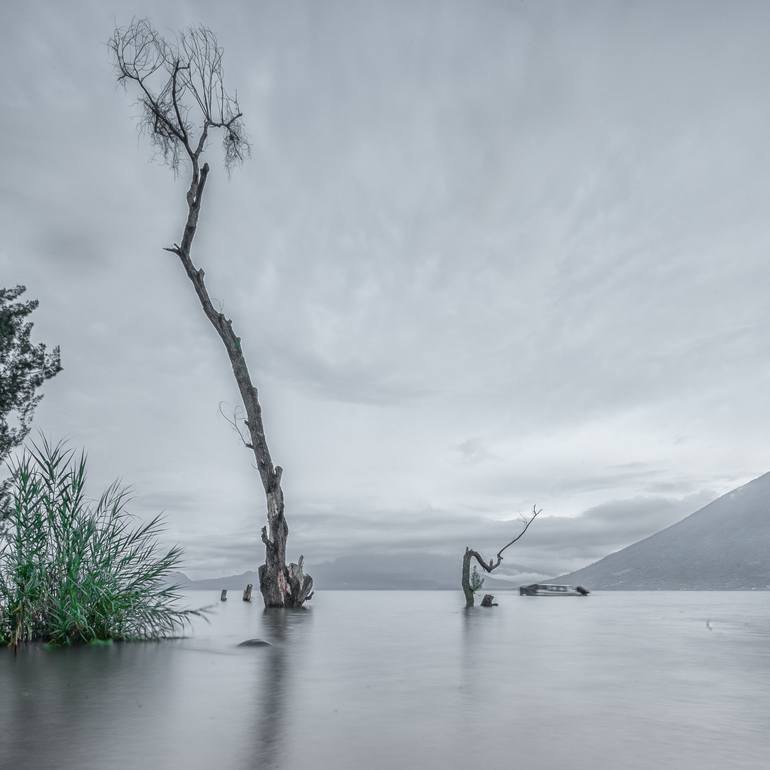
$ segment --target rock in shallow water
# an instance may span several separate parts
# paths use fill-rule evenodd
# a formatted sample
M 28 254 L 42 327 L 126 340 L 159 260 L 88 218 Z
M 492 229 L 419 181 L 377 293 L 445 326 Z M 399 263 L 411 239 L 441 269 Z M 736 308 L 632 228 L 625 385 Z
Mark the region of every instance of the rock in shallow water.
M 269 642 L 263 640 L 261 639 L 256 638 L 252 639 L 249 639 L 242 642 L 237 645 L 239 647 L 252 647 L 271 646 Z

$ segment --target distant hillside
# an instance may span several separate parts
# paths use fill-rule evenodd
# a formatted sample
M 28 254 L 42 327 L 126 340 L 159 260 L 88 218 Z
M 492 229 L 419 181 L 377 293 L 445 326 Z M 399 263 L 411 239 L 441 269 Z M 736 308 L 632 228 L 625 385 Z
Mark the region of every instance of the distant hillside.
M 176 571 L 168 574 L 165 579 L 165 583 L 170 586 L 175 586 L 181 588 L 187 588 L 191 582 L 189 577 L 183 573 L 178 571 Z
M 351 555 L 338 558 L 333 561 L 308 567 L 318 589 L 346 589 L 369 590 L 385 589 L 400 590 L 460 590 L 462 551 L 453 556 L 424 553 L 385 555 Z M 506 573 L 526 573 L 526 577 L 530 577 L 533 571 L 519 565 L 505 562 Z M 504 578 L 496 585 L 505 586 Z
M 370 555 L 345 556 L 326 563 L 313 564 L 306 561 L 306 569 L 313 576 L 316 590 L 440 590 L 444 589 L 459 590 L 462 554 L 451 556 L 428 554 Z M 258 585 L 258 576 L 256 572 L 249 571 L 238 575 L 189 581 L 181 572 L 176 583 L 184 589 L 214 590 L 242 590 L 247 583 L 253 583 L 256 592 Z M 506 562 L 506 573 L 517 573 L 514 581 L 516 585 L 545 578 L 523 567 Z M 504 577 L 496 581 L 489 580 L 490 576 L 486 576 L 489 588 L 509 587 L 514 583 L 507 583 Z
M 559 582 L 584 585 L 590 589 L 623 590 L 733 590 L 770 589 L 770 472 L 723 496 L 677 523 L 649 537 L 610 555 L 587 567 L 554 580 Z
M 187 581 L 178 580 L 177 584 L 181 588 L 187 590 L 214 590 L 218 591 L 224 589 L 235 591 L 244 589 L 248 583 L 252 584 L 255 590 L 258 590 L 258 575 L 256 572 L 248 571 L 240 574 L 228 576 L 207 578 L 196 580 L 192 580 L 188 578 L 181 573 L 177 573 Z

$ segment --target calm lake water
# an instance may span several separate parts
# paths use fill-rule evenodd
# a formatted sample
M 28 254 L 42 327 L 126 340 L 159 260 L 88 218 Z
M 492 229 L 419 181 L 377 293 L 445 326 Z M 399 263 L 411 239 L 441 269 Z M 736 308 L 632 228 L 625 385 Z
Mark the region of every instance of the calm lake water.
M 171 642 L 51 651 L 33 647 L 17 655 L 0 651 L 0 768 L 47 770 L 153 770 L 308 769 L 517 767 L 526 770 L 565 768 L 666 768 L 686 770 L 770 767 L 770 593 L 596 593 L 587 598 L 536 598 L 500 591 L 498 608 L 463 611 L 460 592 L 325 592 L 317 594 L 311 610 L 268 614 L 234 596 L 222 605 L 213 591 L 188 593 L 192 605 L 216 604 L 210 625 L 197 623 L 191 637 Z M 271 641 L 272 647 L 237 648 L 237 643 L 253 636 Z

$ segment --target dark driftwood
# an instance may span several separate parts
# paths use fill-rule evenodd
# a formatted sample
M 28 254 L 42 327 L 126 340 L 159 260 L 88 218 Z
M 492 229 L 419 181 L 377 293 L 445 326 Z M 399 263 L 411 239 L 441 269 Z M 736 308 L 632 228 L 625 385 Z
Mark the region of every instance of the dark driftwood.
M 482 599 L 480 605 L 483 607 L 488 607 L 499 606 L 494 600 L 494 596 L 490 594 L 485 594 Z
M 181 157 L 190 163 L 190 183 L 186 195 L 187 215 L 181 241 L 165 249 L 178 257 L 194 289 L 204 313 L 220 338 L 228 356 L 245 411 L 246 435 L 236 426 L 245 445 L 253 454 L 266 498 L 267 522 L 260 535 L 265 546 L 265 563 L 259 568 L 260 588 L 266 607 L 300 607 L 312 594 L 312 578 L 302 573 L 302 556 L 297 565 L 285 563 L 288 528 L 284 513 L 284 495 L 281 487 L 282 467 L 274 465 L 266 440 L 257 388 L 253 384 L 239 337 L 234 331 L 231 319 L 214 307 L 204 280 L 204 271 L 193 263 L 191 255 L 209 170 L 209 163 L 200 163 L 211 130 L 223 131 L 226 166 L 241 160 L 249 150 L 237 100 L 225 91 L 222 80 L 222 52 L 212 32 L 203 27 L 189 30 L 175 43 L 164 40 L 146 21 L 139 19 L 122 29 L 116 29 L 110 44 L 115 59 L 119 82 L 134 84 L 139 92 L 139 103 L 143 111 L 142 124 L 168 163 L 177 171 Z M 191 118 L 196 113 L 200 122 L 196 128 Z
M 502 547 L 498 552 L 495 560 L 490 559 L 487 563 L 477 551 L 466 547 L 462 563 L 462 587 L 464 594 L 467 608 L 474 607 L 474 592 L 471 586 L 471 560 L 475 559 L 480 566 L 488 573 L 493 572 L 501 563 L 503 559 L 502 555 L 504 551 L 523 537 L 533 520 L 543 511 L 533 506 L 532 513 L 522 520 L 523 526 L 518 535 Z
M 223 602 L 227 600 L 227 589 L 221 589 L 220 601 L 224 601 Z

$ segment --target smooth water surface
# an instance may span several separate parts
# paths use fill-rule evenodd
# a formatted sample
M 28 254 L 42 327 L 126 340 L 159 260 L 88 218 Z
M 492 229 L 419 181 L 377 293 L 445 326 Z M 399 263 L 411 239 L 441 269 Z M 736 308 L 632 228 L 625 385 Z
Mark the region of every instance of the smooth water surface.
M 540 598 L 500 592 L 498 608 L 464 611 L 460 592 L 325 592 L 317 594 L 309 611 L 263 613 L 258 604 L 244 604 L 237 595 L 221 605 L 215 593 L 187 593 L 192 606 L 215 603 L 210 625 L 197 623 L 191 637 L 175 641 L 53 651 L 34 646 L 17 654 L 0 650 L 0 768 L 47 770 L 153 770 L 308 769 L 514 767 L 529 770 L 600 768 L 674 768 L 684 770 L 770 767 L 770 593 L 598 593 L 586 598 Z M 239 642 L 256 636 L 271 641 L 272 647 L 237 648 Z

